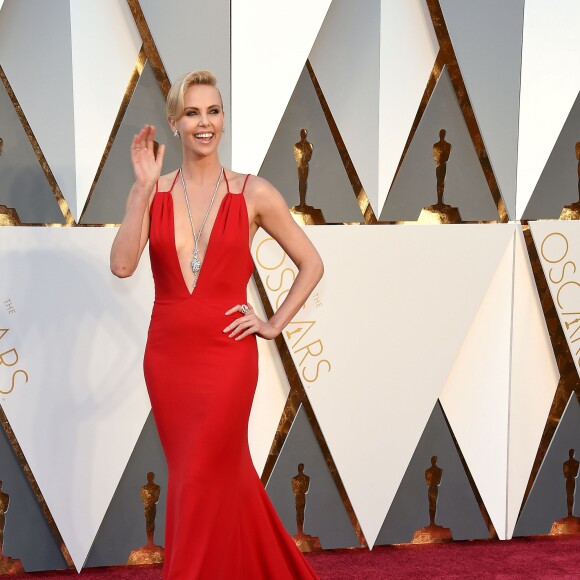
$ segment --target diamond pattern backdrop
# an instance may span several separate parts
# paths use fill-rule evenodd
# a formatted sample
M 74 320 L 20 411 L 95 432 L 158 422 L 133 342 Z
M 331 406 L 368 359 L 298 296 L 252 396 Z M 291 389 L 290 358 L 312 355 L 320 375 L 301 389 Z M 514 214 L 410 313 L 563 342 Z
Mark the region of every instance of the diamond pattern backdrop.
M 545 533 L 564 514 L 565 492 L 562 468 L 569 447 L 580 449 L 577 419 L 580 393 L 580 228 L 578 220 L 556 221 L 563 207 L 577 201 L 579 84 L 577 33 L 580 11 L 577 0 L 393 0 L 274 2 L 109 0 L 80 3 L 69 0 L 0 0 L 0 419 L 4 433 L 0 447 L 0 476 L 13 500 L 7 516 L 5 550 L 31 570 L 122 563 L 138 544 L 142 514 L 138 488 L 154 465 L 163 484 L 163 459 L 142 378 L 141 361 L 152 297 L 151 276 L 145 263 L 130 281 L 115 281 L 108 271 L 107 256 L 132 178 L 126 151 L 131 135 L 147 122 L 159 125 L 159 140 L 169 144 L 165 171 L 179 164 L 179 149 L 165 124 L 163 102 L 170 83 L 187 70 L 204 67 L 216 71 L 226 108 L 227 132 L 220 149 L 222 161 L 236 170 L 263 175 L 279 187 L 291 207 L 298 202 L 293 145 L 305 127 L 314 146 L 307 201 L 322 210 L 328 224 L 304 227 L 325 260 L 326 276 L 277 342 L 260 342 L 260 379 L 248 433 L 254 463 L 290 534 L 296 533 L 290 482 L 300 461 L 312 477 L 305 531 L 320 538 L 323 548 L 407 542 L 429 520 L 424 475 L 431 454 L 441 457 L 440 518 L 460 539 Z M 261 230 L 252 246 L 257 273 L 249 288 L 250 301 L 266 316 L 279 307 L 295 266 Z M 441 128 L 452 147 L 445 180 L 445 202 L 459 209 L 464 225 L 416 225 L 422 210 L 438 201 L 434 150 Z M 121 548 L 117 519 L 132 522 Z

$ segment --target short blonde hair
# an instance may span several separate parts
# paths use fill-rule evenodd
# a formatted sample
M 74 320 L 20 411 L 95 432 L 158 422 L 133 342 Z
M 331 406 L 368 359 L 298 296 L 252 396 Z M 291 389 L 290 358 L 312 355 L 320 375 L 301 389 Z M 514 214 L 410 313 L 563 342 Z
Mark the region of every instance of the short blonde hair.
M 171 117 L 175 120 L 179 119 L 184 114 L 184 97 L 185 93 L 191 86 L 198 85 L 203 85 L 215 87 L 219 94 L 223 110 L 223 100 L 220 92 L 217 86 L 217 78 L 211 71 L 203 70 L 197 70 L 183 75 L 177 79 L 170 89 L 166 101 L 166 111 L 167 117 Z

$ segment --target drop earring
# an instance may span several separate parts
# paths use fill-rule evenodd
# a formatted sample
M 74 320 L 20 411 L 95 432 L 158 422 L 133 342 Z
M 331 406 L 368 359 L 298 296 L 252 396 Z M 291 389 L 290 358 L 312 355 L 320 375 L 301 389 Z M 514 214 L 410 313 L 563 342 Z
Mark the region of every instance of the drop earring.
M 173 135 L 174 137 L 178 137 L 180 136 L 179 132 L 176 127 L 173 131 Z

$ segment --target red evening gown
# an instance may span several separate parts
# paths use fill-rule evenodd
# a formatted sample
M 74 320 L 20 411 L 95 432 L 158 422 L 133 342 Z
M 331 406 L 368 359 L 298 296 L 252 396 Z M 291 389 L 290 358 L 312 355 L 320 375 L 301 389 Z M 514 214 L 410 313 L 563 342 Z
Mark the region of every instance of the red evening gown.
M 255 335 L 236 341 L 221 331 L 240 313 L 226 317 L 225 312 L 234 305 L 246 303 L 246 288 L 254 267 L 249 248 L 249 224 L 244 194 L 228 192 L 221 202 L 195 289 L 190 294 L 183 277 L 175 245 L 172 189 L 169 192 L 156 192 L 150 210 L 150 257 L 155 286 L 155 298 L 144 360 L 145 377 L 155 419 L 168 466 L 164 580 L 263 579 L 281 580 L 317 577 L 282 525 L 253 466 L 249 450 L 247 434 L 249 416 L 258 376 L 258 355 Z

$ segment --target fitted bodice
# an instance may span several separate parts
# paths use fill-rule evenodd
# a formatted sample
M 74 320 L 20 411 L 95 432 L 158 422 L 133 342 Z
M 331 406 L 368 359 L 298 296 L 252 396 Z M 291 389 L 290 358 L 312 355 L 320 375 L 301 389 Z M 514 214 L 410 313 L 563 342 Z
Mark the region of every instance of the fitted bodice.
M 205 255 L 195 288 L 191 294 L 184 279 L 179 260 L 175 243 L 174 209 L 171 191 L 156 192 L 150 208 L 150 232 L 149 236 L 151 265 L 155 284 L 155 304 L 162 304 L 192 298 L 228 308 L 245 301 L 247 284 L 254 267 L 249 248 L 249 223 L 244 194 L 230 192 L 228 183 L 228 191 L 222 200 L 209 239 Z

